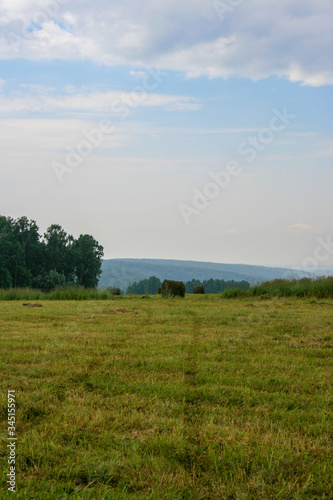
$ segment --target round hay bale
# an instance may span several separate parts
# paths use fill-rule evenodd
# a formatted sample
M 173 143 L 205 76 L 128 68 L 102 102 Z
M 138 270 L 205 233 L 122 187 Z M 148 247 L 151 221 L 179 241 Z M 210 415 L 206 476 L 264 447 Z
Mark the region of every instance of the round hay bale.
M 162 297 L 176 297 L 178 296 L 184 298 L 185 296 L 185 285 L 184 283 L 180 281 L 164 280 L 161 291 Z

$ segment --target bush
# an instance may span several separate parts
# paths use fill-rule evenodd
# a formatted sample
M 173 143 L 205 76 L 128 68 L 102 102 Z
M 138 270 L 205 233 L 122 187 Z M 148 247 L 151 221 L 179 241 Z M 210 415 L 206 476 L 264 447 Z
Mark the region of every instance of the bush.
M 323 298 L 333 298 L 333 277 L 320 277 L 315 279 L 305 278 L 299 280 L 295 279 L 290 280 L 284 279 L 278 279 L 260 284 L 252 287 L 247 291 L 240 289 L 232 289 L 224 291 L 221 295 L 222 298 L 255 297 L 265 297 L 269 298 L 274 297 L 295 297 L 304 298 L 313 297 L 322 299 Z
M 244 290 L 240 289 L 228 289 L 221 294 L 221 297 L 224 298 L 230 299 L 243 297 L 248 296 L 248 292 Z
M 59 273 L 55 270 L 52 270 L 47 273 L 39 276 L 33 280 L 33 287 L 45 292 L 49 292 L 59 287 L 73 286 L 73 283 L 69 283 L 66 279 L 65 275 Z
M 333 277 L 320 277 L 315 279 L 307 278 L 288 280 L 277 279 L 254 287 L 250 289 L 250 296 L 259 296 L 268 295 L 274 297 L 289 297 L 293 296 L 303 298 L 303 297 L 332 298 L 333 296 Z

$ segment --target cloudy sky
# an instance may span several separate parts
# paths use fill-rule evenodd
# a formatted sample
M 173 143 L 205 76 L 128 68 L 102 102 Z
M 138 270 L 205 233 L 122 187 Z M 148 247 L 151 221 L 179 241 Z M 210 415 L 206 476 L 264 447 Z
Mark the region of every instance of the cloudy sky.
M 52 223 L 60 223 L 70 234 L 90 233 L 104 246 L 106 258 L 136 257 L 194 260 L 265 265 L 318 266 L 333 267 L 332 228 L 333 88 L 333 2 L 329 0 L 142 0 L 0 0 L 0 213 L 15 218 L 24 215 L 36 221 L 42 232 Z

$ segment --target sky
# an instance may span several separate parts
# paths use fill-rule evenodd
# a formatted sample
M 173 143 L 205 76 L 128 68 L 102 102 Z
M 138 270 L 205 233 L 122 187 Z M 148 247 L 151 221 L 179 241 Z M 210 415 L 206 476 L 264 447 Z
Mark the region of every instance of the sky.
M 333 267 L 332 184 L 333 132 L 333 4 L 330 0 L 142 0 L 0 0 L 0 214 L 16 218 L 24 215 L 36 221 L 42 233 L 54 222 L 76 237 L 83 233 L 91 234 L 104 246 L 105 258 L 158 258 L 295 267 L 307 270 Z

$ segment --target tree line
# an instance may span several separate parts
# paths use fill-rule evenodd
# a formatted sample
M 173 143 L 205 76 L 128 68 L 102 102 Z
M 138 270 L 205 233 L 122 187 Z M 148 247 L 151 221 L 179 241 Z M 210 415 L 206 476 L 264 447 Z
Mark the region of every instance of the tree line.
M 4 216 L 0 216 L 0 288 L 35 288 L 45 291 L 49 291 L 59 287 L 74 286 L 78 285 L 87 288 L 93 288 L 97 287 L 101 271 L 103 248 L 91 235 L 85 234 L 81 235 L 76 239 L 71 235 L 66 233 L 60 225 L 53 223 L 41 237 L 36 222 L 25 217 L 14 219 Z
M 222 279 L 211 279 L 202 281 L 195 279 L 185 282 L 186 294 L 193 294 L 193 287 L 196 286 L 203 285 L 207 294 L 216 294 L 224 292 L 225 290 L 234 289 L 248 290 L 251 284 L 246 281 L 236 281 L 232 280 L 226 281 Z M 154 276 L 147 279 L 145 279 L 138 282 L 135 282 L 127 287 L 126 294 L 129 295 L 138 295 L 149 294 L 153 295 L 158 293 L 158 288 L 160 288 L 162 284 L 161 280 Z

